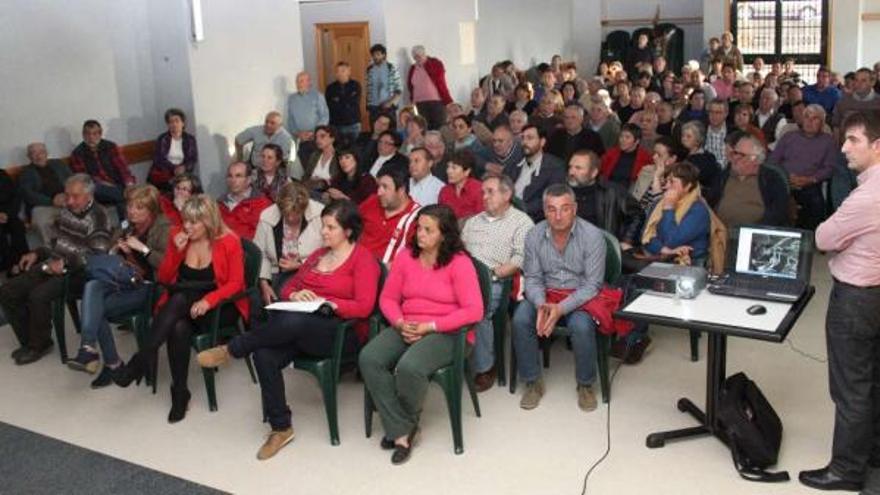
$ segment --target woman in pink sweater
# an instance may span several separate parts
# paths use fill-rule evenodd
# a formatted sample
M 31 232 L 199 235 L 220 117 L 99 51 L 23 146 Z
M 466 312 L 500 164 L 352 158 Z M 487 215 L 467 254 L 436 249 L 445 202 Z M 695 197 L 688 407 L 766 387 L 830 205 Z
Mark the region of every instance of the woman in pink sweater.
M 298 357 L 326 357 L 331 356 L 336 327 L 342 319 L 362 319 L 368 317 L 375 304 L 380 270 L 378 263 L 369 250 L 356 243 L 363 227 L 356 205 L 348 200 L 334 200 L 321 213 L 323 247 L 313 252 L 284 286 L 280 294 L 282 301 L 309 301 L 324 297 L 333 311 L 333 316 L 316 313 L 309 313 L 273 311 L 267 323 L 251 332 L 235 337 L 225 345 L 201 352 L 197 358 L 202 367 L 216 367 L 228 361 L 230 357 L 241 358 L 253 352 L 261 389 L 263 410 L 273 430 L 256 456 L 261 460 L 269 458 L 293 439 L 294 434 L 291 421 L 291 413 L 286 403 L 282 369 Z M 357 352 L 358 342 L 353 332 L 347 332 L 343 352 L 351 356 Z
M 409 458 L 429 378 L 435 371 L 451 363 L 456 332 L 481 320 L 484 310 L 476 270 L 462 243 L 453 211 L 445 205 L 431 205 L 420 210 L 417 217 L 416 241 L 409 250 L 401 252 L 395 259 L 381 294 L 379 302 L 383 315 L 392 326 L 385 329 L 365 346 L 359 357 L 360 370 L 366 386 L 378 410 L 386 433 L 382 443 L 384 449 L 395 449 L 391 459 L 393 464 L 401 464 Z M 468 342 L 474 343 L 473 329 L 468 329 Z

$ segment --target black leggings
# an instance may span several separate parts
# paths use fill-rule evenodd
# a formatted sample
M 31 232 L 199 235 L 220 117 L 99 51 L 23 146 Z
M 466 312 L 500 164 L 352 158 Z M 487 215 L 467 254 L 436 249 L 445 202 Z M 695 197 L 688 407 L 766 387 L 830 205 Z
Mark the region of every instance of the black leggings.
M 189 316 L 193 298 L 184 293 L 174 293 L 154 317 L 150 339 L 145 350 L 148 356 L 153 356 L 160 346 L 167 341 L 167 349 L 172 381 L 172 386 L 186 388 L 190 356 L 191 337 L 194 331 L 207 331 L 209 322 L 206 316 L 194 320 Z M 233 306 L 226 306 L 221 311 L 221 326 L 234 323 L 237 317 L 237 309 Z

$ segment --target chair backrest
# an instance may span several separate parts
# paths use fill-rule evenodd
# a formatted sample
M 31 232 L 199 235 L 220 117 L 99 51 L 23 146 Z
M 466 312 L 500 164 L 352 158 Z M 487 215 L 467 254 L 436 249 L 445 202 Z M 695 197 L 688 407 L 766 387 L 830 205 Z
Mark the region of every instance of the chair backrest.
M 482 296 L 484 311 L 484 318 L 491 304 L 492 278 L 490 269 L 484 264 L 471 256 L 472 261 L 476 270 Z
M 523 211 L 521 212 L 526 212 L 526 205 L 524 201 L 520 198 L 515 196 L 512 196 L 511 201 L 512 206 L 518 210 Z
M 373 310 L 371 314 L 381 317 L 381 310 L 379 306 L 379 301 L 382 290 L 384 286 L 385 281 L 388 275 L 388 270 L 387 266 L 383 263 L 381 261 L 377 260 L 380 268 L 380 272 L 378 282 L 378 289 L 376 299 Z
M 601 229 L 606 245 L 605 270 L 605 282 L 609 284 L 613 284 L 617 282 L 621 275 L 622 271 L 622 259 L 620 245 L 618 239 L 610 233 Z
M 258 283 L 262 259 L 261 251 L 259 249 L 254 243 L 242 237 L 241 242 L 245 258 L 245 264 L 244 268 L 245 272 L 245 284 L 248 289 L 258 286 Z

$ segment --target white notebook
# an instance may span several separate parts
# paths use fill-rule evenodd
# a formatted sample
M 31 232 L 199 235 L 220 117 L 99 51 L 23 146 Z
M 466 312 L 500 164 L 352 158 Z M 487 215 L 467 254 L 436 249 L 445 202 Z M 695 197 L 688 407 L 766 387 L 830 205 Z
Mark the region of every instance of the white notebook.
M 265 309 L 270 310 L 296 312 L 311 313 L 316 311 L 327 300 L 323 298 L 319 298 L 313 301 L 294 301 L 276 302 L 265 307 Z

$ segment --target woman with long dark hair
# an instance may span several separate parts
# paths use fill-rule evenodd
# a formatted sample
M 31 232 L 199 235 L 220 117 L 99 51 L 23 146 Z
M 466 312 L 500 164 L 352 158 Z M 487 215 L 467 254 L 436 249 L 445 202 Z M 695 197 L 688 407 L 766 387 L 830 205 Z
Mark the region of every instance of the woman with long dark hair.
M 384 316 L 392 324 L 366 345 L 360 355 L 359 364 L 365 384 L 379 412 L 385 431 L 382 447 L 394 450 L 391 460 L 393 464 L 400 464 L 408 460 L 418 428 L 418 420 L 428 384 L 428 378 L 435 371 L 451 363 L 456 333 L 461 327 L 474 324 L 482 318 L 483 306 L 479 283 L 473 263 L 465 251 L 453 211 L 446 205 L 431 205 L 420 210 L 416 220 L 417 225 L 416 238 L 409 250 L 403 251 L 395 258 L 380 297 L 380 307 Z M 473 330 L 468 332 L 468 342 L 474 344 Z

